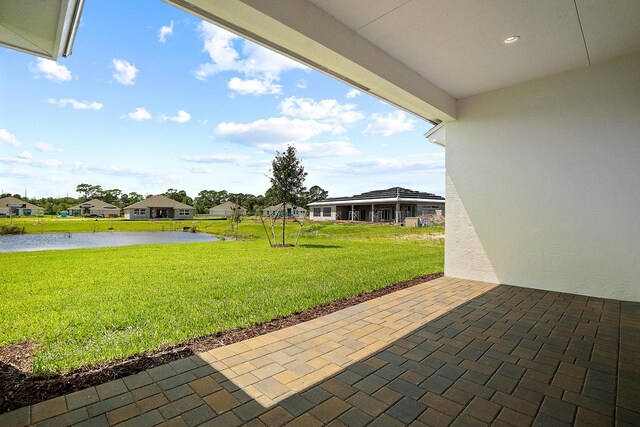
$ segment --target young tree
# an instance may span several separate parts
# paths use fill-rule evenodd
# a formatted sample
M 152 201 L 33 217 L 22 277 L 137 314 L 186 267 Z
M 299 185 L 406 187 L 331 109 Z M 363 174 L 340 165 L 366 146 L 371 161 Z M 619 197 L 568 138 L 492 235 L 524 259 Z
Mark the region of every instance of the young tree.
M 272 166 L 270 179 L 271 185 L 271 194 L 278 204 L 282 204 L 282 215 L 283 219 L 282 232 L 282 245 L 285 246 L 286 206 L 287 202 L 296 206 L 300 197 L 305 190 L 304 181 L 307 174 L 304 170 L 300 160 L 296 157 L 296 149 L 292 146 L 288 146 L 284 153 L 277 152 L 275 158 L 272 162 Z
M 230 222 L 231 220 L 232 226 L 232 231 L 234 231 L 236 241 L 238 239 L 238 235 L 239 223 L 242 222 L 243 218 L 241 210 L 241 207 L 237 205 L 234 205 L 231 210 L 231 214 L 229 217 Z

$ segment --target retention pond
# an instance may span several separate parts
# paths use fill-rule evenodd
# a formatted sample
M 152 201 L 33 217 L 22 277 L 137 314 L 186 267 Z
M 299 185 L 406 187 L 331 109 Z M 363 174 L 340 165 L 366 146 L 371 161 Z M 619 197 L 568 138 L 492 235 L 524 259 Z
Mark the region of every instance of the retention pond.
M 206 233 L 174 232 L 98 232 L 90 233 L 67 233 L 33 234 L 12 235 L 0 236 L 0 252 L 16 252 L 50 250 L 58 250 L 120 246 L 147 244 L 183 243 L 196 242 L 209 242 L 216 241 L 221 239 Z

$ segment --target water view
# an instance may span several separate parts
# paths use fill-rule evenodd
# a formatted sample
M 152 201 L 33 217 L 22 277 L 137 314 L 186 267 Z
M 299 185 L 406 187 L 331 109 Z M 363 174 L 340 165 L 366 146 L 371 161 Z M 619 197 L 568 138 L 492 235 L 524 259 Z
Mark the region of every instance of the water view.
M 50 250 L 62 250 L 71 249 L 137 245 L 144 244 L 182 243 L 197 242 L 209 242 L 221 239 L 206 233 L 170 232 L 96 232 L 94 233 L 65 233 L 31 234 L 0 236 L 0 252 L 16 252 Z

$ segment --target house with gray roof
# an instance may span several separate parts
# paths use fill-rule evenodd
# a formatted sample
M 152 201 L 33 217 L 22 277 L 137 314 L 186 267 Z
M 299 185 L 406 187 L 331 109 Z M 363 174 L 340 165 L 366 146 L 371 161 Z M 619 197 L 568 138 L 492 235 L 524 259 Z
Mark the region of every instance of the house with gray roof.
M 431 193 L 416 191 L 400 187 L 393 187 L 388 189 L 371 191 L 353 196 L 330 198 L 309 204 L 310 214 L 310 220 L 340 220 L 378 222 L 393 222 L 398 223 L 403 222 L 405 218 L 437 213 L 444 215 L 445 209 L 445 198 Z
M 156 195 L 128 206 L 124 208 L 124 218 L 132 220 L 161 219 L 193 219 L 196 209 L 188 205 L 174 200 L 162 195 Z
M 84 216 L 86 215 L 99 216 L 107 218 L 116 218 L 120 216 L 120 208 L 114 205 L 110 204 L 98 199 L 93 199 L 70 207 L 67 211 L 72 216 Z
M 286 216 L 287 218 L 296 217 L 305 217 L 307 213 L 307 210 L 301 207 L 295 206 L 291 204 L 285 204 Z M 282 217 L 282 204 L 277 204 L 265 208 L 261 211 L 263 216 L 269 216 Z
M 0 200 L 0 217 L 23 216 L 35 216 L 39 211 L 43 213 L 44 209 L 38 206 L 33 204 L 14 197 L 6 197 L 1 199 Z
M 228 201 L 213 207 L 209 211 L 209 215 L 214 216 L 222 216 L 227 217 L 231 216 L 234 210 L 239 210 L 240 215 L 246 215 L 247 212 L 246 209 L 239 205 L 229 201 Z

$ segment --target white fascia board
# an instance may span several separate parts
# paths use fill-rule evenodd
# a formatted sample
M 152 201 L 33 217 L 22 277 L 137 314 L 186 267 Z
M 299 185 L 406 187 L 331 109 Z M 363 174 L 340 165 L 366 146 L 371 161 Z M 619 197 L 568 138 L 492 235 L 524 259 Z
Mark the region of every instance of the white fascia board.
M 446 135 L 445 126 L 445 122 L 442 122 L 425 133 L 424 136 L 432 143 L 446 148 L 446 141 L 445 137 Z
M 248 0 L 226 1 L 194 0 L 162 0 L 168 3 L 264 46 L 270 48 L 396 106 L 434 123 L 455 120 L 457 113 L 456 99 L 452 96 L 379 48 L 318 7 L 305 0 Z
M 384 203 L 389 204 L 393 204 L 397 202 L 404 203 L 440 203 L 444 204 L 445 200 L 424 199 L 406 198 L 385 198 L 383 199 L 366 199 L 347 201 L 314 202 L 310 203 L 309 202 L 309 206 L 326 206 L 349 205 L 363 205 L 380 204 Z
M 54 52 L 55 57 L 54 60 L 59 56 L 67 57 L 72 54 L 72 49 L 78 27 L 80 23 L 80 19 L 84 4 L 84 0 L 63 0 L 62 3 L 58 26 L 58 31 L 56 35 L 56 40 Z

